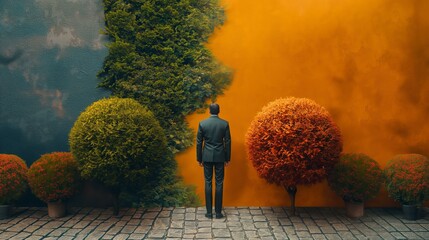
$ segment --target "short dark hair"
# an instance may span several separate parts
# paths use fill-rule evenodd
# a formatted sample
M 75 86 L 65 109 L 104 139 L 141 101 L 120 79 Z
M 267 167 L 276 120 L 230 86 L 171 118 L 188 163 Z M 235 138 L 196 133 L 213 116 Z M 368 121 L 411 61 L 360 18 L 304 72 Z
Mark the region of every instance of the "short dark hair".
M 214 103 L 212 103 L 212 105 L 211 103 L 209 107 L 210 113 L 211 114 L 218 115 L 220 111 L 220 108 L 218 104 Z

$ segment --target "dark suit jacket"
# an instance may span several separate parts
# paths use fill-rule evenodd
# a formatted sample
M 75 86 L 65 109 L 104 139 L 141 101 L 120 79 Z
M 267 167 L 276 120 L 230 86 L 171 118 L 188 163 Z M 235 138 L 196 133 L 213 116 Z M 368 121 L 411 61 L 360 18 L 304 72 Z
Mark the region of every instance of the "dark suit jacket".
M 229 125 L 227 121 L 221 119 L 217 116 L 212 116 L 200 122 L 199 124 L 196 143 L 197 151 L 197 162 L 229 162 L 231 154 L 231 139 Z

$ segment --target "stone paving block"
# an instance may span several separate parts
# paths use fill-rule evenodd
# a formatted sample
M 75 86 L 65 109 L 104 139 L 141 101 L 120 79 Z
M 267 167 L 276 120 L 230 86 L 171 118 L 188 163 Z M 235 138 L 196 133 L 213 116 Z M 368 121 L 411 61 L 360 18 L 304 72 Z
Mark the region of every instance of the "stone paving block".
M 229 231 L 232 232 L 243 232 L 244 231 L 243 227 L 239 226 L 241 227 L 228 227 Z
M 336 233 L 335 229 L 331 226 L 324 226 L 320 227 L 320 228 L 322 232 L 323 233 L 328 234 L 332 234 Z
M 385 232 L 380 232 L 378 233 L 380 237 L 384 240 L 392 240 L 396 239 L 393 235 L 388 232 L 384 231 Z
M 344 231 L 349 230 L 345 224 L 341 223 L 334 223 L 336 224 L 332 224 L 333 228 L 337 231 Z
M 66 236 L 70 236 L 72 237 L 77 235 L 82 229 L 69 229 L 62 235 Z
M 156 219 L 142 219 L 141 223 L 139 224 L 142 225 L 153 225 L 153 224 L 155 220 Z
M 32 235 L 27 238 L 25 239 L 28 240 L 37 240 L 44 239 L 40 237 L 42 236 L 38 236 Z M 2 234 L 1 236 L 0 234 L 0 239 L 10 239 L 8 238 L 3 238 Z
M 266 222 L 267 220 L 267 218 L 265 216 L 261 215 L 255 215 L 257 216 L 253 216 L 253 221 L 256 222 Z
M 231 233 L 228 231 L 224 229 L 213 229 L 212 232 L 214 237 L 217 238 L 227 238 L 231 237 Z
M 8 239 L 11 240 L 20 240 L 25 239 L 30 236 L 30 233 L 25 232 L 21 232 L 10 238 Z M 0 236 L 1 238 L 1 233 Z M 3 239 L 2 237 L 1 239 Z
M 270 229 L 268 228 L 260 228 L 262 229 L 257 229 L 257 234 L 261 237 L 272 236 L 272 233 Z
M 395 238 L 396 239 L 401 239 L 402 240 L 407 238 L 399 232 L 390 232 Z
M 58 237 L 64 234 L 68 229 L 69 228 L 59 228 L 54 230 L 47 236 L 54 237 Z
M 212 224 L 212 228 L 215 229 L 226 229 L 227 227 L 226 222 L 213 222 Z
M 167 233 L 167 237 L 178 238 L 182 237 L 183 233 L 183 229 L 169 229 Z
M 413 232 L 401 232 L 402 236 L 403 235 L 408 239 L 414 239 L 412 240 L 423 239 L 415 233 Z
M 146 235 L 145 234 L 141 234 L 133 233 L 129 235 L 128 239 L 131 240 L 139 240 L 144 239 Z
M 35 222 L 31 225 L 36 226 L 43 226 L 44 225 L 49 221 L 45 220 L 39 220 Z
M 53 231 L 53 229 L 49 228 L 42 228 L 44 227 L 40 228 L 32 233 L 34 235 L 41 236 L 45 236 L 49 234 L 49 233 Z
M 148 233 L 151 228 L 151 226 L 145 225 L 141 226 L 138 226 L 134 231 L 134 233 L 143 234 L 144 234 Z
M 417 235 L 423 239 L 429 239 L 429 231 L 426 231 L 422 232 L 416 232 Z
M 88 226 L 91 222 L 92 221 L 86 220 L 82 220 L 78 222 L 71 226 L 73 228 L 83 229 L 84 228 Z
M 197 227 L 210 227 L 212 226 L 212 222 L 210 221 L 200 221 L 198 222 L 197 223 Z
M 138 226 L 131 225 L 127 225 L 123 227 L 120 232 L 121 233 L 129 234 L 134 232 L 134 231 L 137 227 Z
M 115 226 L 111 227 L 108 231 L 107 234 L 114 234 L 112 235 L 119 233 L 121 231 L 123 227 L 121 226 Z
M 410 224 L 405 224 L 407 228 L 408 227 L 411 231 L 418 232 L 423 231 L 427 231 L 422 225 L 414 223 Z
M 328 233 L 330 234 L 325 234 L 325 237 L 329 240 L 342 240 L 342 239 L 338 234 L 334 233 Z
M 143 218 L 146 219 L 153 219 L 157 217 L 159 213 L 157 212 L 146 212 L 145 214 L 144 212 Z
M 73 240 L 74 238 L 70 236 L 62 236 L 57 239 L 59 240 Z
M 109 240 L 114 238 L 116 235 L 106 234 L 104 235 L 103 235 L 101 239 L 105 240 L 109 239 Z
M 103 235 L 105 235 L 105 232 L 98 231 L 94 231 L 90 233 L 87 236 L 88 239 L 98 239 L 102 238 Z
M 154 229 L 168 229 L 169 224 L 170 226 L 170 220 L 172 219 L 168 218 L 157 218 L 154 223 L 153 226 Z
M 311 234 L 311 237 L 315 240 L 326 240 L 327 239 L 324 234 Z
M 238 231 L 240 232 L 231 232 L 231 238 L 235 240 L 240 240 L 245 239 L 245 233 L 242 231 Z
M 269 228 L 268 223 L 266 222 L 255 222 L 254 225 L 257 229 L 262 228 Z
M 195 236 L 196 239 L 212 239 L 212 234 L 210 233 L 197 233 Z
M 130 235 L 128 234 L 120 234 L 116 235 L 113 239 L 114 240 L 124 240 L 128 239 Z
M 186 222 L 188 220 L 196 220 L 196 214 L 191 212 L 192 213 L 187 213 L 185 214 L 185 218 Z
M 166 236 L 167 232 L 167 230 L 161 229 L 152 229 L 152 230 L 148 232 L 147 237 L 150 238 L 164 238 Z
M 276 239 L 272 236 L 264 236 L 259 238 L 262 240 L 274 240 Z
M 252 231 L 254 230 L 245 230 L 244 232 L 247 238 L 256 238 L 258 237 L 257 232 L 256 230 Z

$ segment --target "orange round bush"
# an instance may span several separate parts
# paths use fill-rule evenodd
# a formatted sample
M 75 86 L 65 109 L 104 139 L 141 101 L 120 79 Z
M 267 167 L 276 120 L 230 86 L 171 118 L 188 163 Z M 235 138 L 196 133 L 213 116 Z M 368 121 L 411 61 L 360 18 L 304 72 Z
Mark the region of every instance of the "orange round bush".
M 318 182 L 325 178 L 327 174 L 338 161 L 342 150 L 342 138 L 339 129 L 326 109 L 309 99 L 289 97 L 276 100 L 270 103 L 266 106 L 256 115 L 249 128 L 246 135 L 246 141 L 248 156 L 259 175 L 270 183 L 274 183 L 286 187 L 295 186 L 299 184 L 309 184 Z
M 28 168 L 25 162 L 19 157 L 15 155 L 9 154 L 0 154 L 0 204 L 8 204 L 20 197 L 27 187 L 27 174 Z
M 72 197 L 78 189 L 80 178 L 80 174 L 78 168 L 78 164 L 71 153 L 67 152 L 56 152 L 48 154 L 44 154 L 30 166 L 28 173 L 28 182 L 33 193 L 40 199 L 45 202 L 53 202 L 66 199 Z

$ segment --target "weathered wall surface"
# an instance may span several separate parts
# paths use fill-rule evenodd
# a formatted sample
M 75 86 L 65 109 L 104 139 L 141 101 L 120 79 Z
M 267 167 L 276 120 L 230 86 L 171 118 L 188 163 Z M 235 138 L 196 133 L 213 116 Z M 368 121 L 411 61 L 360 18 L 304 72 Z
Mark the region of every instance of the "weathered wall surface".
M 107 53 L 102 37 L 99 33 L 104 26 L 103 11 L 101 0 L 71 0 L 67 1 L 45 0 L 24 0 L 20 1 L 2 0 L 0 4 L 0 142 L 0 153 L 6 153 L 17 154 L 30 164 L 42 154 L 54 151 L 69 151 L 68 144 L 68 133 L 78 115 L 90 104 L 106 94 L 96 88 L 97 84 L 96 74 L 99 69 Z
M 230 121 L 233 141 L 232 163 L 226 171 L 225 205 L 289 205 L 289 199 L 283 188 L 267 184 L 257 176 L 246 155 L 244 137 L 251 120 L 262 107 L 274 99 L 290 96 L 310 98 L 328 109 L 342 130 L 345 152 L 362 152 L 374 158 L 383 166 L 394 154 L 414 152 L 429 156 L 429 44 L 429 1 L 419 0 L 367 0 L 363 1 L 347 0 L 342 1 L 330 0 L 323 1 L 277 0 L 264 1 L 252 0 L 225 0 L 227 23 L 213 36 L 210 46 L 216 56 L 225 64 L 233 68 L 235 73 L 231 87 L 219 100 L 221 107 L 221 116 Z M 342 201 L 329 189 L 326 182 L 312 186 L 298 186 L 297 204 L 303 206 L 342 206 Z M 202 171 L 196 163 L 194 148 L 179 156 L 180 169 L 187 182 L 196 185 L 200 196 L 204 196 Z M 393 205 L 384 192 L 376 199 L 367 204 L 374 206 Z M 198 121 L 205 118 L 206 114 L 190 116 L 190 125 L 197 129 Z

